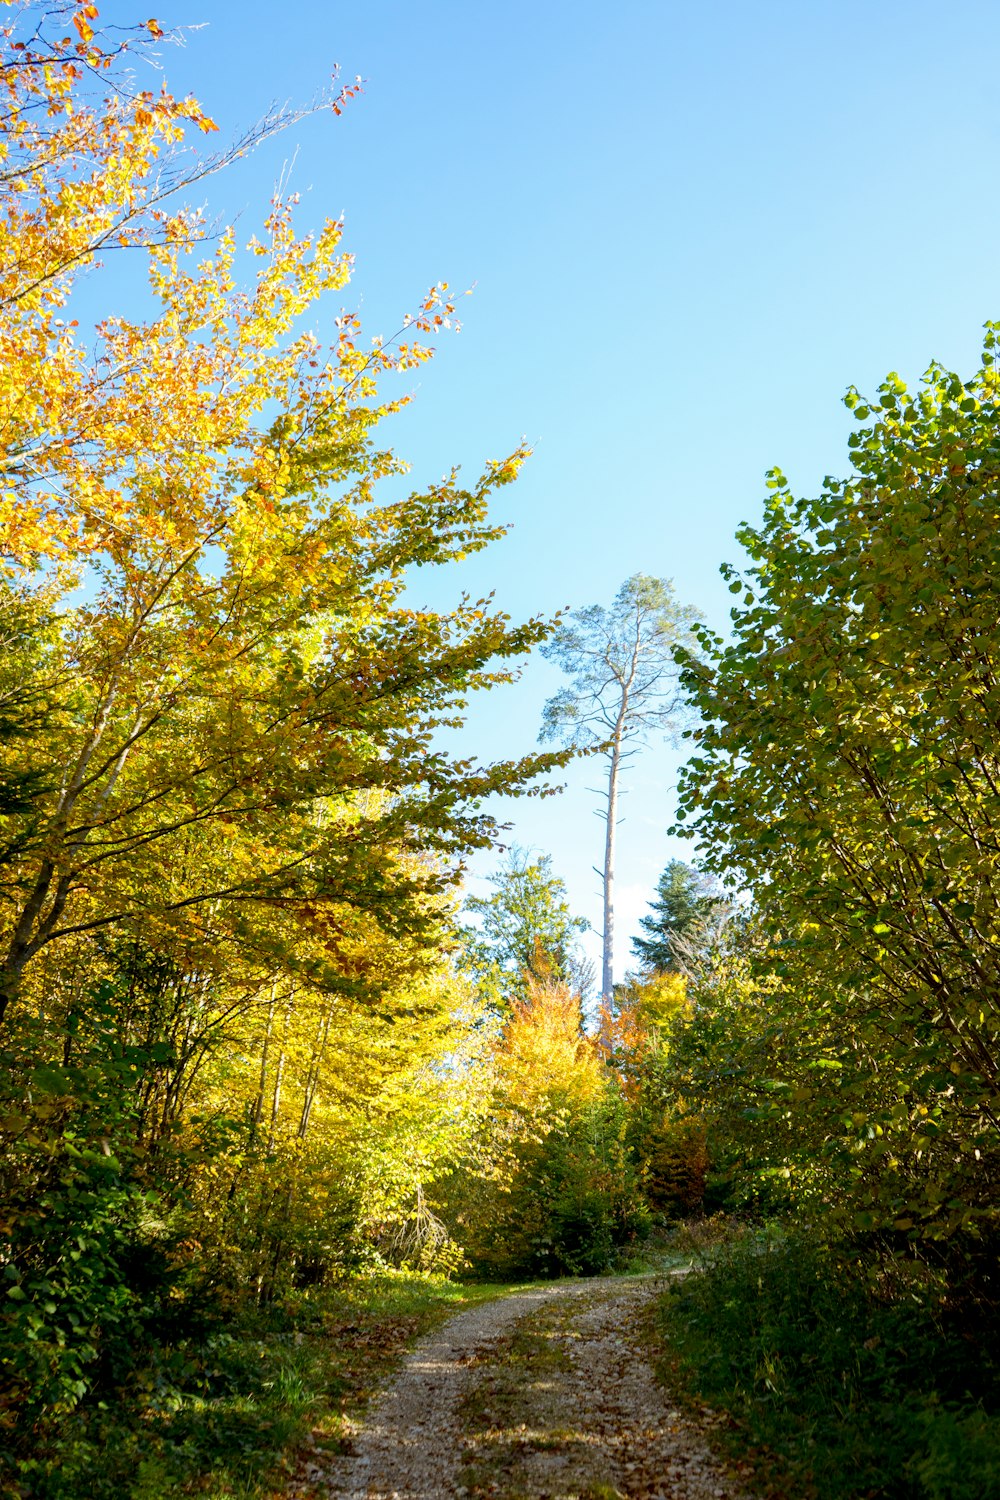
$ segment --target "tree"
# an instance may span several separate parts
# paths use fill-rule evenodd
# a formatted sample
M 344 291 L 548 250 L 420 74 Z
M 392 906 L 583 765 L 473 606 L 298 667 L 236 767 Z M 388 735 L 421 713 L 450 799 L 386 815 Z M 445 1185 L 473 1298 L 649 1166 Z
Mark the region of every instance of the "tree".
M 463 928 L 462 966 L 474 975 L 479 988 L 497 1008 L 508 1012 L 515 1000 L 525 1000 L 530 982 L 552 981 L 566 985 L 580 999 L 584 999 L 592 981 L 592 969 L 580 952 L 577 939 L 589 926 L 584 919 L 573 916 L 567 903 L 565 882 L 552 874 L 552 858 L 546 854 L 533 859 L 529 852 L 514 846 L 499 869 L 488 879 L 495 892 L 488 897 L 469 897 L 463 909 L 478 920 L 476 925 Z
M 273 109 L 243 137 L 206 156 L 181 147 L 187 129 L 213 134 L 217 128 L 196 100 L 136 87 L 132 64 L 147 55 L 163 34 L 155 21 L 100 30 L 97 6 L 86 0 L 31 0 L 9 9 L 0 36 L 0 224 L 7 251 L 0 273 L 0 473 L 0 555 L 21 558 L 37 551 L 51 558 L 86 547 L 99 553 L 110 512 L 91 489 L 95 482 L 93 438 L 98 442 L 110 408 L 102 400 L 100 362 L 82 358 L 75 321 L 64 316 L 77 278 L 113 251 L 146 254 L 173 246 L 187 250 L 213 236 L 202 216 L 184 205 L 182 195 L 309 111 Z M 126 411 L 118 404 L 119 451 L 130 430 Z M 327 101 L 338 113 L 356 86 Z M 84 488 L 67 505 L 78 481 Z
M 471 1158 L 468 1172 L 458 1174 L 451 1216 L 473 1263 L 494 1276 L 593 1274 L 609 1269 L 618 1250 L 643 1230 L 645 1219 L 637 1175 L 627 1150 L 627 1109 L 595 1042 L 583 1032 L 579 997 L 558 981 L 529 979 L 523 998 L 516 999 L 494 1056 L 494 1093 L 486 1137 Z
M 467 691 L 510 679 L 508 662 L 547 635 L 540 619 L 513 627 L 483 601 L 465 600 L 448 616 L 401 604 L 405 576 L 481 548 L 500 533 L 486 518 L 490 490 L 514 478 L 524 450 L 492 464 L 467 488 L 454 475 L 425 493 L 377 504 L 376 483 L 405 466 L 374 439 L 375 426 L 406 400 L 380 398 L 378 380 L 430 357 L 421 337 L 446 323 L 453 309 L 444 286 L 431 289 L 399 338 L 361 346 L 356 315 L 342 312 L 326 349 L 303 319 L 350 280 L 339 221 L 299 238 L 288 202 L 277 200 L 248 248 L 257 273 L 246 290 L 236 283 L 237 239 L 227 230 L 193 270 L 187 260 L 204 235 L 198 217 L 158 208 L 165 184 L 178 185 L 158 154 L 176 142 L 184 120 L 206 124 L 198 105 L 136 97 L 95 103 L 90 78 L 117 60 L 93 35 L 94 6 L 73 4 L 55 12 L 74 21 L 80 41 L 9 46 L 0 76 L 13 102 L 0 127 L 9 172 L 0 182 L 16 280 L 0 298 L 0 343 L 6 352 L 0 407 L 6 489 L 0 499 L 4 603 L 40 591 L 53 624 L 39 639 L 25 693 L 46 698 L 46 712 L 1 747 L 4 774 L 20 789 L 4 844 L 0 1017 L 17 994 L 25 969 L 47 946 L 124 924 L 153 946 L 212 928 L 248 945 L 273 942 L 275 925 L 254 916 L 279 908 L 326 932 L 328 978 L 354 984 L 342 959 L 359 921 L 406 933 L 441 920 L 424 898 L 455 877 L 463 851 L 490 843 L 496 826 L 479 804 L 491 790 L 525 791 L 545 757 L 485 768 L 447 757 L 431 744 L 439 725 L 458 723 Z M 127 246 L 147 258 L 154 311 L 146 321 L 105 318 L 89 354 L 56 317 L 80 268 L 105 244 Z M 285 953 L 295 952 L 294 923 L 284 926 Z M 81 580 L 89 585 L 82 604 L 68 597 Z
M 988 324 L 982 367 L 968 382 L 934 364 L 916 393 L 891 374 L 870 402 L 849 391 L 846 403 L 862 425 L 849 438 L 855 470 L 846 480 L 828 479 L 816 499 L 795 499 L 776 470 L 763 525 L 740 532 L 753 564 L 745 580 L 731 571 L 731 590 L 740 595 L 730 646 L 702 633 L 709 662 L 689 661 L 683 678 L 703 719 L 682 789 L 683 811 L 695 820 L 710 869 L 733 872 L 752 889 L 786 983 L 786 1007 L 809 1005 L 812 1056 L 828 1062 L 827 1082 L 788 1070 L 800 1111 L 822 1118 L 829 1148 L 853 1155 L 851 1204 L 864 1222 L 937 1237 L 994 1214 L 1000 1142 L 1000 641 L 997 625 L 1000 566 L 997 327 Z M 830 1075 L 839 1081 L 832 1109 Z
M 637 573 L 623 584 L 609 609 L 596 604 L 570 613 L 571 623 L 560 625 L 543 648 L 543 654 L 560 665 L 572 680 L 544 705 L 541 740 L 558 740 L 576 748 L 604 754 L 607 765 L 603 883 L 603 936 L 602 997 L 606 1007 L 612 1004 L 614 941 L 614 870 L 621 769 L 625 762 L 652 733 L 668 733 L 677 726 L 682 701 L 678 693 L 674 655 L 677 646 L 694 644 L 691 632 L 697 613 L 676 601 L 670 582 Z
M 716 880 L 678 860 L 671 860 L 658 881 L 656 899 L 650 903 L 650 914 L 640 919 L 640 925 L 646 936 L 632 939 L 633 949 L 646 969 L 668 971 L 678 969 L 678 944 L 695 943 L 719 907 L 727 905 Z
M 0 284 L 0 1180 L 6 1297 L 0 1310 L 0 1406 L 39 1419 L 70 1411 L 100 1377 L 127 1380 L 172 1292 L 167 1250 L 199 1258 L 199 1275 L 266 1290 L 343 1249 L 351 1213 L 372 1238 L 463 1151 L 462 1084 L 448 1075 L 474 1028 L 442 954 L 463 855 L 492 842 L 497 826 L 480 805 L 492 791 L 524 792 L 554 756 L 484 766 L 443 752 L 436 731 L 460 724 L 467 692 L 511 679 L 515 658 L 547 635 L 542 619 L 515 626 L 483 600 L 464 599 L 447 615 L 408 604 L 418 570 L 476 552 L 500 533 L 487 517 L 490 491 L 514 478 L 525 451 L 485 465 L 481 477 L 383 501 L 378 482 L 406 469 L 376 431 L 408 398 L 385 393 L 384 382 L 423 363 L 454 309 L 444 285 L 430 289 L 395 337 L 363 344 L 356 314 L 327 302 L 346 293 L 351 272 L 338 221 L 299 236 L 291 202 L 277 198 L 248 244 L 165 200 L 247 144 L 188 168 L 173 152 L 185 126 L 212 128 L 196 103 L 131 91 L 121 47 L 97 35 L 93 3 L 19 6 L 0 36 L 0 217 L 6 248 Z M 151 291 L 146 317 L 108 316 L 81 337 L 70 317 L 75 277 L 111 249 L 143 258 Z M 160 1279 L 130 1276 L 160 1256 Z M 177 1225 L 202 1226 L 181 1251 Z

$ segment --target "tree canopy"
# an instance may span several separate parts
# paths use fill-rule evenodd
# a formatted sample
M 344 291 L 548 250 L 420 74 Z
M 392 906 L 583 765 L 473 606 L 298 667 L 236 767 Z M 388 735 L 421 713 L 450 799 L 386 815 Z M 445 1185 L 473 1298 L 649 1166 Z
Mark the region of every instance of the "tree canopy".
M 490 843 L 496 824 L 479 804 L 490 791 L 522 792 L 552 757 L 487 767 L 450 757 L 436 748 L 436 730 L 459 721 L 468 691 L 510 679 L 509 663 L 548 634 L 540 618 L 516 626 L 482 600 L 465 599 L 448 615 L 403 603 L 404 574 L 478 551 L 501 533 L 486 517 L 490 491 L 515 477 L 525 450 L 491 464 L 468 486 L 454 474 L 426 491 L 380 502 L 377 485 L 406 467 L 374 434 L 408 398 L 380 395 L 379 381 L 428 359 L 425 338 L 451 314 L 446 287 L 431 289 L 398 339 L 362 345 L 358 317 L 341 311 L 326 345 L 309 322 L 323 298 L 345 293 L 351 271 L 339 221 L 298 237 L 290 203 L 275 198 L 259 232 L 241 247 L 230 229 L 206 249 L 200 216 L 159 207 L 183 124 L 209 125 L 196 103 L 125 93 L 110 107 L 91 81 L 119 64 L 121 48 L 104 51 L 86 6 L 67 5 L 80 40 L 28 41 L 3 74 L 11 103 L 0 129 L 9 175 L 4 202 L 16 280 L 0 303 L 6 382 L 0 390 L 6 490 L 1 498 L 4 617 L 16 621 L 17 687 L 8 689 L 3 774 L 19 792 L 6 813 L 0 1014 L 15 995 L 25 967 L 49 945 L 129 922 L 154 942 L 182 930 L 194 941 L 211 907 L 213 926 L 274 949 L 279 911 L 326 931 L 329 951 L 349 945 L 358 923 L 414 932 L 464 851 Z M 150 316 L 136 321 L 114 312 L 84 342 L 57 316 L 95 252 L 114 243 L 148 263 Z
M 380 433 L 409 397 L 385 387 L 423 364 L 454 309 L 443 283 L 421 296 L 395 337 L 364 340 L 357 315 L 343 307 L 352 268 L 337 220 L 300 236 L 292 202 L 277 195 L 254 235 L 219 232 L 184 206 L 184 189 L 252 145 L 282 118 L 210 158 L 176 154 L 186 128 L 213 130 L 197 103 L 133 90 L 128 55 L 158 36 L 156 24 L 101 33 L 92 3 L 19 7 L 0 36 L 0 213 L 8 249 L 0 279 L 0 1039 L 0 1415 L 3 1487 L 13 1423 L 18 1455 L 34 1434 L 151 1360 L 163 1310 L 197 1321 L 199 1297 L 268 1302 L 356 1262 L 454 1264 L 454 1247 L 428 1196 L 468 1153 L 491 1101 L 492 1016 L 453 968 L 455 886 L 465 855 L 496 840 L 489 794 L 527 794 L 560 753 L 486 765 L 445 750 L 439 731 L 460 726 L 469 692 L 507 682 L 551 627 L 541 617 L 514 624 L 488 601 L 464 597 L 446 614 L 419 605 L 420 571 L 479 551 L 502 533 L 487 516 L 491 492 L 516 478 L 525 449 L 405 495 L 398 482 L 406 467 Z M 81 331 L 70 316 L 77 278 L 113 248 L 142 261 L 149 281 L 144 312 L 126 317 L 111 298 L 97 328 Z
M 995 1212 L 1000 1008 L 1000 940 L 996 923 L 1000 882 L 996 585 L 1000 528 L 997 327 L 988 324 L 981 369 L 966 382 L 935 364 L 916 393 L 891 374 L 869 402 L 852 390 L 846 400 L 860 426 L 849 437 L 856 472 L 845 480 L 829 479 L 816 499 L 796 499 L 775 470 L 765 524 L 740 533 L 753 563 L 745 579 L 731 571 L 731 590 L 739 595 L 730 645 L 701 631 L 707 662 L 688 661 L 684 680 L 703 719 L 681 793 L 685 812 L 703 838 L 705 863 L 748 884 L 774 940 L 803 1046 L 787 1080 L 822 1117 L 821 1135 L 855 1153 L 864 1191 L 857 1211 L 905 1230 L 938 1235 Z
M 587 921 L 571 913 L 564 882 L 553 874 L 551 855 L 533 855 L 515 846 L 509 850 L 499 869 L 488 878 L 494 893 L 483 897 L 468 897 L 463 909 L 478 921 L 464 929 L 461 963 L 497 1007 L 508 1011 L 515 1000 L 526 1000 L 529 982 L 553 981 L 566 986 L 578 999 L 586 997 L 593 974 L 579 947 L 579 936 L 588 929 Z

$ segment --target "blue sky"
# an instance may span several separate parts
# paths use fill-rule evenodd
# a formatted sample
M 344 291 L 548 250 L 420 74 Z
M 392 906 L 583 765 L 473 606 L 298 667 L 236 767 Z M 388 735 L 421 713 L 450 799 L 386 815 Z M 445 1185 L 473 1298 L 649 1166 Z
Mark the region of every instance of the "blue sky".
M 333 65 L 365 79 L 365 94 L 337 121 L 328 112 L 310 119 L 206 187 L 211 210 L 255 228 L 274 182 L 287 165 L 304 225 L 342 212 L 358 271 L 352 288 L 369 332 L 391 332 L 425 286 L 441 278 L 476 291 L 462 306 L 464 327 L 411 384 L 416 398 L 390 439 L 412 464 L 415 487 L 460 463 L 470 472 L 527 438 L 536 451 L 520 482 L 497 496 L 496 517 L 513 524 L 509 538 L 451 573 L 415 580 L 414 594 L 441 608 L 460 590 L 491 591 L 513 616 L 609 600 L 634 571 L 673 578 L 678 594 L 724 631 L 730 602 L 718 564 L 738 558 L 734 529 L 759 515 L 766 468 L 777 462 L 803 492 L 846 467 L 847 415 L 838 400 L 850 382 L 868 390 L 891 368 L 914 381 L 933 357 L 966 373 L 977 363 L 981 323 L 1000 312 L 997 262 L 1000 5 L 863 0 L 685 4 L 639 0 L 473 4 L 444 0 L 286 0 L 286 4 L 165 0 L 156 13 L 164 27 L 200 26 L 162 56 L 171 89 L 196 93 L 226 135 L 253 121 L 273 101 L 303 101 L 326 84 Z M 631 771 L 619 861 L 619 966 L 663 864 L 686 848 L 667 839 L 678 753 L 653 745 Z M 578 911 L 598 926 L 601 826 L 593 816 L 596 769 L 579 769 L 562 798 L 510 804 L 513 840 L 550 853 Z M 559 672 L 537 659 L 517 687 L 474 705 L 465 745 L 486 757 L 529 751 Z M 130 20 L 134 12 L 116 0 L 102 16 Z

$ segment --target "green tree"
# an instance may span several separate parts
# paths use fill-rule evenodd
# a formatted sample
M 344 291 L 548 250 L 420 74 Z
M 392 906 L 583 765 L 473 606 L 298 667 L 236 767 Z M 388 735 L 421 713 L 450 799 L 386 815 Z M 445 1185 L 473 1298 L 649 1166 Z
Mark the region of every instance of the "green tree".
M 697 946 L 713 917 L 723 908 L 730 909 L 717 881 L 679 860 L 671 860 L 658 881 L 656 898 L 650 905 L 650 913 L 639 920 L 644 936 L 631 939 L 633 948 L 646 970 L 677 971 L 680 951 L 687 946 Z
M 703 719 L 682 788 L 682 812 L 696 821 L 710 869 L 733 872 L 750 888 L 777 949 L 789 1007 L 810 1008 L 811 1037 L 798 1056 L 826 1057 L 839 1088 L 793 1077 L 795 1109 L 823 1116 L 826 1140 L 852 1153 L 858 1217 L 913 1234 L 946 1235 L 973 1218 L 994 1218 L 1000 1137 L 1000 710 L 1000 459 L 996 325 L 988 325 L 981 369 L 968 382 L 934 364 L 916 393 L 891 374 L 869 402 L 852 389 L 845 400 L 861 426 L 849 438 L 856 471 L 845 480 L 828 479 L 816 499 L 795 499 L 776 470 L 764 523 L 739 533 L 753 563 L 745 580 L 730 570 L 730 589 L 739 596 L 730 645 L 701 633 L 709 661 L 689 660 L 683 679 Z
M 474 977 L 480 990 L 499 1010 L 508 1011 L 515 1000 L 525 999 L 530 981 L 552 980 L 566 985 L 584 999 L 593 981 L 592 968 L 579 949 L 578 936 L 590 929 L 586 920 L 571 914 L 564 882 L 553 874 L 550 855 L 534 856 L 517 846 L 511 848 L 499 869 L 488 878 L 494 892 L 488 896 L 467 898 L 463 909 L 477 920 L 463 929 L 462 966 Z
M 610 607 L 594 605 L 571 612 L 569 623 L 560 626 L 543 648 L 543 654 L 563 668 L 571 681 L 544 705 L 541 737 L 606 756 L 607 786 L 604 819 L 602 1001 L 609 1008 L 613 1001 L 615 855 L 622 766 L 653 733 L 668 733 L 677 727 L 682 701 L 678 692 L 674 653 L 679 645 L 693 646 L 691 631 L 698 614 L 676 601 L 671 582 L 636 573 L 623 584 Z

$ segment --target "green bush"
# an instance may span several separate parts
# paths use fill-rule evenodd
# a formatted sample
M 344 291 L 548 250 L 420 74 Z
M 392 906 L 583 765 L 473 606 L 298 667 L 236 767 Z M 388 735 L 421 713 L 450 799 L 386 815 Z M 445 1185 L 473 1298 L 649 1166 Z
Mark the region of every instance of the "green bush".
M 662 1304 L 663 1348 L 677 1378 L 699 1399 L 726 1410 L 737 1420 L 731 1439 L 738 1451 L 766 1450 L 793 1493 L 818 1500 L 852 1500 L 858 1496 L 916 1500 L 982 1500 L 1000 1495 L 1000 1349 L 994 1315 L 980 1307 L 978 1337 L 943 1292 L 944 1279 L 919 1262 L 889 1261 L 879 1267 L 856 1246 L 837 1252 L 800 1234 L 784 1239 L 751 1238 L 720 1251 L 714 1262 L 671 1289 Z
M 491 1186 L 477 1195 L 472 1220 L 457 1230 L 477 1271 L 502 1279 L 601 1274 L 612 1267 L 623 1250 L 649 1231 L 649 1214 L 641 1195 L 638 1172 L 630 1160 L 625 1140 L 625 1119 L 620 1101 L 607 1097 L 592 1104 L 520 1148 L 515 1174 L 507 1189 Z
M 56 1064 L 38 1060 L 44 1039 L 25 1029 L 0 1057 L 0 1189 L 4 1211 L 0 1228 L 0 1430 L 16 1450 L 21 1434 L 48 1422 L 63 1420 L 79 1403 L 124 1384 L 160 1342 L 170 1342 L 178 1322 L 193 1323 L 192 1288 L 172 1253 L 176 1237 L 136 1140 L 130 1102 L 137 1070 L 151 1060 L 134 1049 L 95 1044 L 80 1051 L 74 1063 Z

